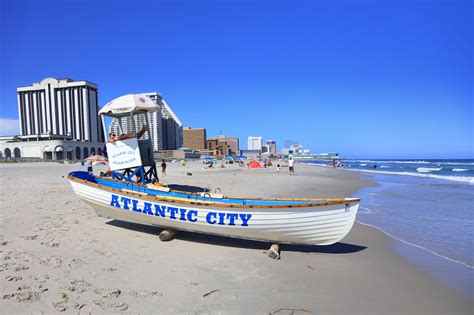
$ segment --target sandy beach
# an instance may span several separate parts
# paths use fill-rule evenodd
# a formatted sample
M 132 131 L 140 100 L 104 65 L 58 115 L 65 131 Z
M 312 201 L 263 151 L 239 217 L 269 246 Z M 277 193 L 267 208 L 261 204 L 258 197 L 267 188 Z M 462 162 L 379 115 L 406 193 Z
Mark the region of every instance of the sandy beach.
M 65 176 L 71 171 L 85 169 L 81 164 L 37 163 L 0 164 L 1 183 L 0 188 L 1 216 L 0 313 L 87 313 L 168 314 L 180 313 L 265 314 L 473 314 L 473 302 L 405 260 L 393 248 L 396 241 L 374 229 L 357 223 L 343 242 L 330 246 L 281 246 L 281 260 L 270 260 L 264 253 L 270 244 L 183 232 L 169 243 L 158 240 L 159 228 L 126 223 L 98 217 L 95 212 L 74 194 Z M 183 166 L 178 163 L 168 163 L 168 176 L 162 180 L 167 184 L 195 186 L 213 189 L 220 188 L 224 194 L 263 197 L 351 197 L 358 189 L 375 184 L 361 179 L 361 174 L 319 167 L 296 165 L 296 176 L 290 176 L 284 167 L 279 175 L 274 168 L 252 170 L 228 164 L 226 168 L 204 169 L 199 160 Z

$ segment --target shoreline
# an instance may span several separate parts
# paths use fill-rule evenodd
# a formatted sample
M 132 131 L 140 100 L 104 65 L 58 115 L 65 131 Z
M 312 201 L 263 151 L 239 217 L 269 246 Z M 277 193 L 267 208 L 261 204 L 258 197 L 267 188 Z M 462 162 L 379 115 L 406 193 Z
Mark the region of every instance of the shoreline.
M 393 240 L 381 232 L 358 223 L 341 243 L 329 246 L 300 246 L 282 245 L 282 259 L 274 262 L 261 253 L 269 245 L 265 243 L 182 232 L 171 243 L 158 242 L 158 228 L 115 221 L 97 217 L 93 210 L 76 197 L 64 176 L 70 171 L 86 168 L 78 164 L 30 163 L 0 164 L 2 175 L 1 200 L 5 206 L 2 210 L 2 297 L 0 305 L 5 312 L 59 311 L 64 307 L 67 311 L 86 312 L 152 312 L 183 313 L 187 312 L 266 313 L 284 308 L 309 310 L 314 313 L 362 314 L 391 313 L 469 313 L 472 302 L 409 262 L 394 249 Z M 249 195 L 259 197 L 350 197 L 363 187 L 370 187 L 377 184 L 361 179 L 364 175 L 336 170 L 320 170 L 298 164 L 295 168 L 296 176 L 289 176 L 285 168 L 277 175 L 275 168 L 252 170 L 227 165 L 225 169 L 204 169 L 196 161 L 183 166 L 178 163 L 169 163 L 167 183 L 215 188 L 219 186 L 226 195 Z M 38 175 L 25 180 L 34 170 Z
M 474 266 L 464 261 L 456 259 L 425 246 L 420 245 L 401 236 L 397 236 L 394 231 L 390 233 L 386 226 L 380 225 L 364 218 L 359 217 L 356 221 L 356 223 L 372 228 L 382 233 L 393 241 L 393 247 L 404 259 L 422 269 L 423 272 L 449 286 L 461 294 L 469 298 L 474 298 L 474 289 L 472 284 L 474 283 Z M 375 188 L 381 188 L 386 187 L 386 179 L 381 179 L 379 173 L 366 173 L 363 171 L 347 170 L 349 171 L 361 174 L 365 178 L 371 179 L 378 184 Z M 356 196 L 364 199 L 367 195 L 379 191 L 372 189 L 362 188 Z M 390 173 L 387 179 L 391 176 L 400 177 L 400 174 Z M 444 180 L 448 182 L 444 185 L 449 185 L 449 180 Z M 471 183 L 463 183 L 468 186 Z M 377 202 L 382 202 L 382 200 L 378 199 Z

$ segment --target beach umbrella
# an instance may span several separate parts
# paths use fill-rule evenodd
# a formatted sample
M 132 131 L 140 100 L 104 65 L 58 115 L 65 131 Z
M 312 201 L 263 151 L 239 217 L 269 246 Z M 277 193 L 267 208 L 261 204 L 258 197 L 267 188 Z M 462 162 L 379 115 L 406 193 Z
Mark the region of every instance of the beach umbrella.
M 142 94 L 129 94 L 117 98 L 107 103 L 99 112 L 99 114 L 115 114 L 115 115 L 128 113 L 140 111 L 149 112 L 154 112 L 160 109 L 159 108 L 158 105 L 153 102 L 149 97 Z
M 225 156 L 225 159 L 229 159 L 233 160 L 235 158 L 233 156 L 229 155 Z
M 103 165 L 108 164 L 108 160 L 105 156 L 99 155 L 94 155 L 87 158 L 86 157 L 86 162 L 90 163 L 92 165 L 105 164 Z

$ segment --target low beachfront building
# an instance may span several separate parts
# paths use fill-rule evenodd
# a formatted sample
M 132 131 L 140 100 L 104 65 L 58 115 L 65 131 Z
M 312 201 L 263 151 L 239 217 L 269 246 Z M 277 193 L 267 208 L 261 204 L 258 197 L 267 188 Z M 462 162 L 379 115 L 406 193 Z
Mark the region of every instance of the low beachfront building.
M 104 154 L 104 143 L 100 142 L 93 142 L 77 141 L 58 136 L 52 135 L 48 137 L 44 136 L 40 136 L 37 140 L 27 139 L 21 136 L 5 137 L 0 137 L 0 158 L 4 159 L 21 158 L 26 158 L 50 160 L 80 160 L 96 154 L 100 155 Z
M 212 155 L 237 155 L 239 151 L 239 138 L 232 137 L 228 137 L 225 135 L 220 135 L 217 137 L 212 137 L 206 140 L 206 146 L 208 151 L 211 151 Z
M 240 150 L 240 156 L 246 156 L 248 158 L 256 158 L 260 156 L 261 156 L 261 150 Z
M 180 148 L 182 149 L 174 150 L 168 150 L 156 151 L 154 152 L 154 156 L 155 160 L 159 161 L 162 159 L 176 159 L 180 160 L 185 159 L 198 159 L 201 157 L 201 153 L 198 151 L 193 150 L 189 148 Z
M 206 142 L 207 137 L 206 136 L 206 129 L 204 128 L 198 128 L 184 127 L 183 130 L 183 146 L 187 148 L 192 148 L 190 149 L 202 151 L 207 149 Z

